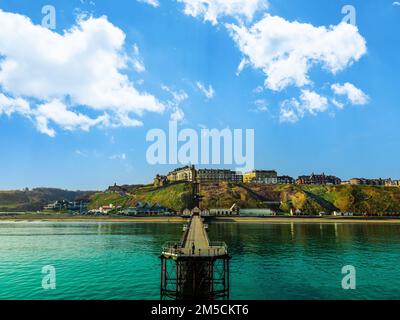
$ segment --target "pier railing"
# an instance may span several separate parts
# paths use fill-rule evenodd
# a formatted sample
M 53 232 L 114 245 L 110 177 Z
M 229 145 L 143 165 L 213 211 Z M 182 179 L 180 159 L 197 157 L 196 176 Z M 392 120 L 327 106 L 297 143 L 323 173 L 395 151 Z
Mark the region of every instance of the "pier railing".
M 162 255 L 166 256 L 177 257 L 210 257 L 223 256 L 228 254 L 228 247 L 225 242 L 216 241 L 212 241 L 207 249 L 202 249 L 196 250 L 193 254 L 192 250 L 185 248 L 181 242 L 178 243 L 174 242 L 169 242 L 165 243 L 162 247 Z

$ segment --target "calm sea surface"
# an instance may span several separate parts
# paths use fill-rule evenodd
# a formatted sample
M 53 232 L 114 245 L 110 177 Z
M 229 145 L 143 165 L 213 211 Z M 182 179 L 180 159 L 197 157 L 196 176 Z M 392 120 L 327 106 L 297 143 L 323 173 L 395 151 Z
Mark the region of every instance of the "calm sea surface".
M 231 262 L 231 299 L 400 299 L 400 225 L 358 224 L 237 224 L 222 223 L 210 225 L 210 239 L 215 240 L 225 240 L 229 246 L 233 258 Z M 178 240 L 182 233 L 182 224 L 96 223 L 66 223 L 26 222 L 4 223 L 0 224 L 0 299 L 159 299 L 160 262 L 159 258 L 160 248 L 164 242 Z M 354 265 L 357 273 L 357 290 L 344 291 L 341 285 L 342 277 L 341 270 L 344 265 Z M 42 290 L 42 268 L 45 264 L 56 267 L 56 290 Z

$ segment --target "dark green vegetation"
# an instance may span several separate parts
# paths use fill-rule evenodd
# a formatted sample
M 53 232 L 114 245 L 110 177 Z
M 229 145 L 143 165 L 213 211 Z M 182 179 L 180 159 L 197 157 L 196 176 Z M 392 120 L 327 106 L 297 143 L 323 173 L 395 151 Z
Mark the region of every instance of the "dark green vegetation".
M 335 211 L 378 214 L 400 213 L 400 188 L 372 186 L 353 186 L 349 185 L 333 186 L 264 185 L 251 185 L 224 183 L 201 184 L 201 208 L 229 208 L 235 203 L 242 208 L 270 208 L 280 212 L 288 213 L 292 208 L 299 209 L 305 214 L 331 213 Z M 101 192 L 97 193 L 85 192 L 74 192 L 56 189 L 34 189 L 30 191 L 0 191 L 0 211 L 14 212 L 19 211 L 34 211 L 42 209 L 45 204 L 57 200 L 67 200 L 72 201 L 81 199 L 90 198 L 90 209 L 94 209 L 104 205 L 112 204 L 124 207 L 133 207 L 139 202 L 148 202 L 152 204 L 158 203 L 163 206 L 178 211 L 193 206 L 192 186 L 188 183 L 176 183 L 164 187 L 158 188 L 151 186 L 133 186 L 126 192 Z
M 42 210 L 44 205 L 59 200 L 76 201 L 88 199 L 93 192 L 72 191 L 50 188 L 38 188 L 30 190 L 26 189 L 27 190 L 0 191 L 0 212 L 21 212 Z

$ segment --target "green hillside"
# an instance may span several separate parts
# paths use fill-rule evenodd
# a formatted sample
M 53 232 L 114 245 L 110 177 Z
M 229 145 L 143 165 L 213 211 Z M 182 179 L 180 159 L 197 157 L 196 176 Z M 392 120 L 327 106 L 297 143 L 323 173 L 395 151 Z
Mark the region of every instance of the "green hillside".
M 37 188 L 30 190 L 22 190 L 0 191 L 0 212 L 15 212 L 34 211 L 41 210 L 45 204 L 58 200 L 63 200 L 72 201 L 88 199 L 92 192 L 75 191 L 71 191 L 52 188 Z
M 369 186 L 354 186 L 350 185 L 332 186 L 267 185 L 250 185 L 227 183 L 207 183 L 200 186 L 201 199 L 200 208 L 229 208 L 235 203 L 241 208 L 269 208 L 281 213 L 287 213 L 292 209 L 299 209 L 306 214 L 317 214 L 321 212 L 330 213 L 334 211 L 361 213 L 387 214 L 400 212 L 400 188 Z M 151 185 L 145 186 L 132 186 L 126 193 L 106 192 L 90 193 L 41 188 L 28 191 L 0 191 L 0 211 L 12 212 L 19 211 L 33 211 L 40 210 L 45 204 L 57 200 L 77 200 L 85 197 L 90 199 L 89 209 L 94 209 L 104 205 L 119 205 L 125 208 L 134 206 L 139 202 L 148 202 L 152 204 L 158 203 L 163 206 L 178 211 L 193 206 L 192 184 L 181 182 L 158 188 Z
M 270 208 L 282 213 L 288 213 L 292 208 L 299 209 L 306 214 L 317 214 L 321 212 L 330 213 L 334 211 L 361 213 L 387 213 L 400 212 L 400 188 L 369 186 L 353 186 L 349 185 L 335 186 L 308 186 L 286 185 L 250 185 L 227 183 L 207 183 L 200 186 L 201 199 L 200 208 L 229 208 L 235 203 L 242 208 Z M 185 208 L 192 206 L 192 196 L 191 185 L 187 183 L 178 183 L 160 188 L 156 188 L 152 186 L 139 187 L 131 189 L 127 195 L 121 196 L 116 193 L 99 193 L 92 196 L 91 201 L 91 208 L 97 208 L 101 205 L 113 204 L 127 207 L 136 205 L 139 201 L 144 202 L 157 203 L 177 211 L 181 211 Z
M 165 187 L 157 188 L 153 187 L 152 185 L 135 187 L 129 190 L 127 194 L 122 196 L 117 193 L 96 193 L 91 198 L 90 208 L 94 209 L 100 206 L 112 204 L 127 207 L 133 207 L 139 202 L 148 202 L 154 204 L 158 203 L 163 206 L 177 211 L 181 211 L 192 205 L 192 189 L 190 184 L 186 183 L 175 183 L 177 184 L 172 184 Z

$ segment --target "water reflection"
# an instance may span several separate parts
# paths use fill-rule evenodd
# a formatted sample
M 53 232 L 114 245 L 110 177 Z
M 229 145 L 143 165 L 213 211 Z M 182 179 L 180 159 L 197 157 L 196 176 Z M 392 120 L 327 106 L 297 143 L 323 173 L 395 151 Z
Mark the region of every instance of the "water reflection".
M 400 259 L 400 225 L 388 224 L 300 224 L 294 223 L 273 224 L 210 223 L 209 234 L 211 240 L 227 242 L 233 258 L 231 264 L 231 299 L 391 299 L 400 298 L 400 270 L 398 266 Z M 176 241 L 182 236 L 182 224 L 126 223 L 0 223 L 0 298 L 33 299 L 159 299 L 159 255 L 162 244 L 168 241 Z M 59 284 L 55 293 L 40 291 L 41 267 L 46 264 L 57 265 Z M 341 267 L 351 264 L 357 268 L 357 291 L 343 291 L 340 284 L 342 278 Z

